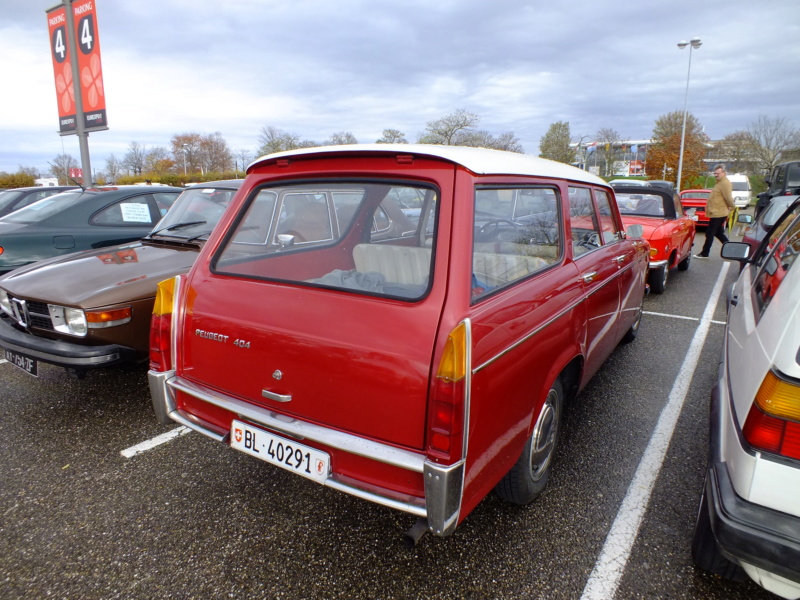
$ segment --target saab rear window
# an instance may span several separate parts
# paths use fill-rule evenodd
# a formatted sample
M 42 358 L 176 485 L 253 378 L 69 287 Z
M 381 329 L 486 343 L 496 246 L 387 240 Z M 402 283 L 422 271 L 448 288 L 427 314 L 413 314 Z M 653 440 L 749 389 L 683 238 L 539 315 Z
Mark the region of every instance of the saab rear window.
M 561 241 L 560 223 L 556 190 L 549 188 L 478 188 L 475 195 L 473 250 L 472 298 L 477 299 L 495 290 L 506 286 L 544 269 L 560 260 L 561 252 Z
M 212 262 L 212 270 L 217 273 L 255 279 L 272 280 L 410 300 L 418 299 L 426 295 L 432 275 L 433 243 L 438 202 L 436 190 L 416 185 L 355 180 L 351 182 L 308 183 L 263 187 L 252 196 Z

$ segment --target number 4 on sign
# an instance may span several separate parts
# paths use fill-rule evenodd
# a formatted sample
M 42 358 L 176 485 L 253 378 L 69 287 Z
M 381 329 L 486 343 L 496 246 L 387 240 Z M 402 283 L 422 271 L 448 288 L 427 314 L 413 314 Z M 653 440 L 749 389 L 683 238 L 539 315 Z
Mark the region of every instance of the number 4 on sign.
M 90 24 L 90 18 L 82 19 L 81 28 L 81 34 L 80 41 L 81 45 L 85 48 L 87 53 L 91 51 L 92 47 L 93 39 L 92 32 Z
M 66 52 L 66 47 L 64 43 L 63 36 L 63 27 L 56 30 L 54 51 L 59 57 L 60 61 L 64 60 Z

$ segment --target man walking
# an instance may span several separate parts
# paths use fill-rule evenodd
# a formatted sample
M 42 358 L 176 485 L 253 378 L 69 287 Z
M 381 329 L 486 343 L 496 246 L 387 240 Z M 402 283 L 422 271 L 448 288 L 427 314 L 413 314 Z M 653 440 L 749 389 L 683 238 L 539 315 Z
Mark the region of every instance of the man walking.
M 696 258 L 707 258 L 715 237 L 722 243 L 729 241 L 723 230 L 730 211 L 735 207 L 732 192 L 732 185 L 727 177 L 724 164 L 714 166 L 713 173 L 717 182 L 711 192 L 707 201 L 705 213 L 709 220 L 706 231 L 704 244 L 700 253 L 695 255 Z

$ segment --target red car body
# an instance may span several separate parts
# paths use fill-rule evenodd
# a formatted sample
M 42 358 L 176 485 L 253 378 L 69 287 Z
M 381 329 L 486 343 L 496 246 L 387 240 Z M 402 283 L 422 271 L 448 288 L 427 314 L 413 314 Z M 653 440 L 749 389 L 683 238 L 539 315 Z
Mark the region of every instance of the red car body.
M 549 475 L 564 400 L 572 400 L 621 340 L 635 338 L 645 289 L 648 243 L 625 235 L 611 189 L 597 177 L 569 166 L 518 154 L 462 147 L 381 144 L 308 149 L 266 156 L 250 166 L 244 185 L 188 275 L 164 282 L 152 316 L 150 384 L 154 408 L 161 423 L 175 421 L 247 453 L 333 488 L 420 517 L 416 530 L 447 536 L 492 489 L 513 502 L 528 503 L 541 491 Z M 397 230 L 393 237 L 378 233 L 376 213 L 408 197 L 420 197 L 422 206 L 414 231 Z M 312 226 L 312 216 L 327 213 Z
M 643 237 L 650 243 L 649 281 L 653 293 L 664 293 L 670 270 L 677 267 L 681 271 L 689 268 L 696 229 L 694 220 L 685 215 L 685 209 L 674 192 L 665 188 L 649 186 L 624 187 L 616 186 L 615 191 L 624 226 L 641 225 L 643 229 Z
M 697 226 L 708 226 L 708 219 L 705 215 L 706 202 L 711 192 L 711 189 L 688 189 L 680 192 L 680 201 L 683 206 L 685 213 L 689 216 L 689 211 L 694 209 L 694 215 Z

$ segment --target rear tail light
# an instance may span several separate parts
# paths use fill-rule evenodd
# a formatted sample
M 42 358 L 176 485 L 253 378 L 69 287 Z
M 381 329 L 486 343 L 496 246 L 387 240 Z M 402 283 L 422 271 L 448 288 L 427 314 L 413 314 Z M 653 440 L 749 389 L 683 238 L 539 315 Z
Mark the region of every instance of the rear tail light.
M 175 288 L 179 281 L 179 276 L 159 283 L 156 295 L 151 322 L 149 351 L 150 349 L 150 369 L 159 372 L 169 371 L 172 367 L 171 332 L 174 292 Z
M 800 382 L 792 381 L 780 375 L 774 371 L 770 371 L 765 378 L 757 394 L 744 425 L 743 434 L 746 440 L 754 449 L 786 457 L 800 460 Z
M 464 456 L 465 435 L 464 429 L 467 418 L 468 373 L 470 349 L 470 331 L 468 322 L 462 322 L 449 333 L 433 385 L 429 415 L 427 454 L 435 461 L 445 464 L 453 464 Z

